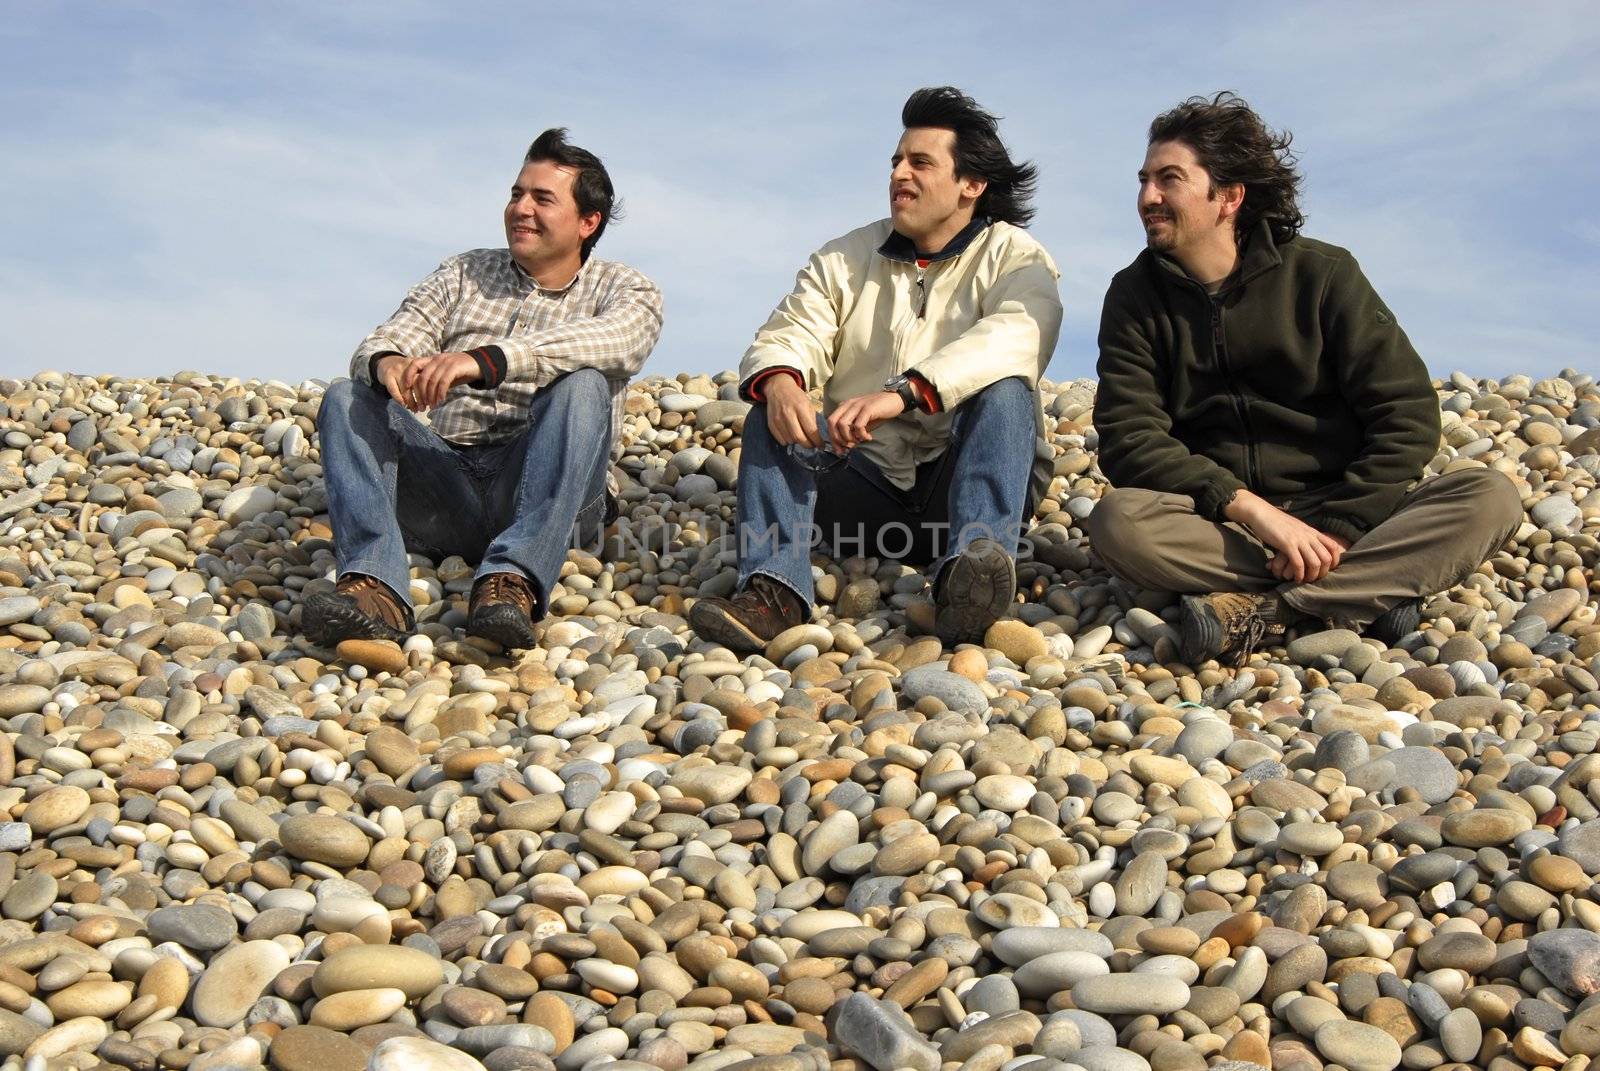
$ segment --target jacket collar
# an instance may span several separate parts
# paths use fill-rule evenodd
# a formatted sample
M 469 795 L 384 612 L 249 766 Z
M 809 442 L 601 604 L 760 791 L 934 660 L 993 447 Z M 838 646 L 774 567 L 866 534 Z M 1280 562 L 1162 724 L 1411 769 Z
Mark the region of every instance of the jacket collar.
M 1234 272 L 1224 283 L 1218 293 L 1224 294 L 1281 265 L 1282 259 L 1272 235 L 1269 222 L 1263 218 L 1241 243 L 1239 261 Z M 1197 286 L 1201 285 L 1189 275 L 1175 259 L 1164 254 L 1153 254 L 1160 265 L 1169 275 Z
M 987 217 L 975 216 L 972 221 L 947 243 L 945 247 L 936 253 L 928 255 L 919 254 L 913 241 L 893 229 L 877 252 L 887 259 L 907 263 L 916 263 L 919 259 L 934 263 L 956 258 L 991 224 Z

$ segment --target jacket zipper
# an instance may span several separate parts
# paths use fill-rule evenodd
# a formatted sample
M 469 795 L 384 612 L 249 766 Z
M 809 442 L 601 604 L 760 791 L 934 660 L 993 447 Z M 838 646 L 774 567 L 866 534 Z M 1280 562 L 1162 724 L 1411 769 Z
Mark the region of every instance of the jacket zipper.
M 898 374 L 906 370 L 902 367 L 901 358 L 906 336 L 909 332 L 913 320 L 918 321 L 925 319 L 928 299 L 927 268 L 917 264 L 915 282 L 916 292 L 914 316 L 901 321 L 897 326 L 894 337 L 892 372 Z
M 1223 330 L 1221 308 L 1215 298 L 1206 294 L 1210 309 L 1214 358 L 1217 367 L 1226 380 L 1246 441 L 1246 470 L 1247 482 L 1252 490 L 1260 486 L 1257 459 L 1257 444 L 1249 416 L 1247 403 L 1237 385 L 1228 360 Z

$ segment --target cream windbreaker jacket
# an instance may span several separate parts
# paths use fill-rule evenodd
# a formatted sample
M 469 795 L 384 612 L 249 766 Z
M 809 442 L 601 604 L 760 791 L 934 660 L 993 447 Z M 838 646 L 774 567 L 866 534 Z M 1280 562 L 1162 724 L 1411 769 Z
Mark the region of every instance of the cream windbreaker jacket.
M 1057 267 L 1042 246 L 1025 230 L 1003 222 L 976 225 L 969 241 L 951 256 L 949 249 L 922 269 L 909 242 L 894 233 L 889 219 L 847 233 L 818 250 L 798 274 L 795 289 L 783 299 L 740 362 L 741 391 L 747 395 L 751 379 L 767 369 L 789 366 L 802 374 L 808 389 L 821 388 L 825 414 L 850 398 L 880 390 L 886 380 L 899 373 L 915 371 L 936 389 L 943 411 L 931 414 L 911 410 L 876 427 L 873 440 L 858 447 L 898 488 L 911 489 L 916 467 L 948 449 L 953 410 L 973 394 L 1006 377 L 1022 377 L 1034 391 L 1056 345 L 1062 316 Z M 1050 450 L 1037 444 L 1030 489 L 1034 503 L 1042 498 L 1054 471 Z M 1043 440 L 1044 414 L 1036 403 L 1036 429 Z

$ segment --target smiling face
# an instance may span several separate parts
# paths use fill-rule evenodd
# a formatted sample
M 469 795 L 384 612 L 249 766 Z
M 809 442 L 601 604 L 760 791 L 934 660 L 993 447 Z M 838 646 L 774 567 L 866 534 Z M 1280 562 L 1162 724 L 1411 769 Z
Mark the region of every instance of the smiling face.
M 1151 144 L 1139 176 L 1138 210 L 1150 249 L 1171 255 L 1183 262 L 1199 250 L 1224 240 L 1231 246 L 1234 242 L 1234 221 L 1242 191 L 1236 187 L 1213 189 L 1212 179 L 1191 148 L 1182 142 L 1168 141 Z
M 957 175 L 954 158 L 955 134 L 951 130 L 939 128 L 911 128 L 904 131 L 892 160 L 890 188 L 890 213 L 896 231 L 913 241 L 920 252 L 937 253 L 971 221 L 976 203 L 988 184 L 983 179 L 967 179 Z
M 570 267 L 569 278 L 581 264 L 582 242 L 593 234 L 601 218 L 599 213 L 581 215 L 572 192 L 576 170 L 550 161 L 534 161 L 523 166 L 513 187 L 504 214 L 507 243 L 514 261 L 543 285 L 558 285 L 562 280 L 547 279 L 544 275 L 559 275 Z

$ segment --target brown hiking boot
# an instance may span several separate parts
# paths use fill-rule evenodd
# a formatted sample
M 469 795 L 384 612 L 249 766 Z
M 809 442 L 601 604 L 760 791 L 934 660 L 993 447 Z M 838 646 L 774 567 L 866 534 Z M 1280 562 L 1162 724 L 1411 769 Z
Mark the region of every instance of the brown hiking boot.
M 764 650 L 768 642 L 786 629 L 805 622 L 809 617 L 808 607 L 804 606 L 799 596 L 780 581 L 759 574 L 752 577 L 744 590 L 731 598 L 709 597 L 698 600 L 690 612 L 689 623 L 700 637 L 723 645 L 737 653 L 752 653 Z
M 1235 592 L 1214 592 L 1209 594 L 1184 596 L 1181 606 L 1181 654 L 1186 664 L 1195 665 L 1210 659 L 1242 666 L 1253 651 L 1265 642 L 1281 642 L 1287 633 L 1286 625 L 1280 618 L 1280 601 L 1272 594 Z
M 492 640 L 508 650 L 514 648 L 529 649 L 537 645 L 533 625 L 533 616 L 538 600 L 529 581 L 519 574 L 511 572 L 495 572 L 485 576 L 475 583 L 470 600 L 468 630 L 470 634 Z
M 331 647 L 346 639 L 385 639 L 402 642 L 411 630 L 409 612 L 385 584 L 370 575 L 353 573 L 339 577 L 333 592 L 318 592 L 307 597 L 303 609 L 303 627 L 307 636 L 320 646 Z
M 975 540 L 946 566 L 940 575 L 935 597 L 936 611 L 935 632 L 947 647 L 963 643 L 980 643 L 989 627 L 1008 611 L 1015 599 L 1017 588 L 1015 565 L 1012 557 L 997 541 L 981 538 Z

